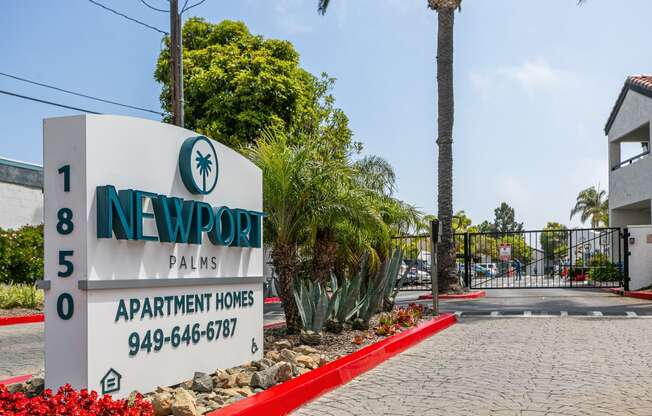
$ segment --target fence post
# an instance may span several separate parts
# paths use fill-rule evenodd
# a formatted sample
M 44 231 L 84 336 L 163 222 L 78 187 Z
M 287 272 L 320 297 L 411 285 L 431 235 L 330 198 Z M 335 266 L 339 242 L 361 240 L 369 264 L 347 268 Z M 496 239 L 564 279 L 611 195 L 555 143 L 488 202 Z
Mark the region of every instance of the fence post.
M 436 219 L 431 221 L 430 227 L 431 227 L 430 233 L 431 237 L 431 285 L 432 295 L 433 313 L 436 317 L 439 313 L 438 290 L 438 270 L 437 247 L 439 236 L 439 220 Z
M 572 254 L 573 254 L 572 230 L 569 230 L 569 261 L 567 273 L 567 277 L 570 283 L 570 287 L 572 288 L 573 286 L 573 279 L 572 275 L 573 271 L 573 258 Z
M 630 234 L 629 233 L 628 228 L 624 228 L 623 233 L 623 281 L 624 291 L 630 291 L 629 283 L 630 279 L 629 272 L 629 257 L 630 253 L 629 248 L 629 238 Z
M 470 288 L 470 248 L 469 233 L 465 231 L 464 238 L 464 267 L 465 285 L 467 289 Z

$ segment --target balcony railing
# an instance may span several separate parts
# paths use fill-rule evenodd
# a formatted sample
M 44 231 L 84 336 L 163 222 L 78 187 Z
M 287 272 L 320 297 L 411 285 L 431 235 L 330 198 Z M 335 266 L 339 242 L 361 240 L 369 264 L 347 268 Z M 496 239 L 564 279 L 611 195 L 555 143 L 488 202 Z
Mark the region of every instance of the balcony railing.
M 610 171 L 614 171 L 624 166 L 633 163 L 641 159 L 650 153 L 650 149 L 639 154 L 629 158 L 612 167 Z

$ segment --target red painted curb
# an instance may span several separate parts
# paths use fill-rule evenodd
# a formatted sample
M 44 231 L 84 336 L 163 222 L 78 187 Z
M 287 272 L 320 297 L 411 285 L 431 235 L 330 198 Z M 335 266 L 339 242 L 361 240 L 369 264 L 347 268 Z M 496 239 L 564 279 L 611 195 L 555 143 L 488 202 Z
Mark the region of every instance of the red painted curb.
M 284 321 L 280 321 L 276 322 L 271 322 L 273 323 L 264 324 L 264 330 L 273 329 L 282 328 L 286 326 L 286 322 Z
M 209 413 L 208 416 L 241 416 L 284 415 L 327 392 L 346 383 L 355 377 L 369 370 L 382 362 L 434 334 L 456 323 L 456 315 L 446 314 L 437 318 L 421 324 L 416 327 L 385 339 L 372 345 L 363 348 L 345 357 L 328 363 L 321 367 L 226 407 Z
M 35 315 L 14 316 L 4 317 L 0 317 L 0 326 L 4 326 L 18 324 L 30 323 L 43 322 L 44 320 L 44 314 L 33 314 Z
M 268 298 L 265 298 L 264 301 L 265 304 L 274 304 L 281 303 L 281 299 L 278 297 L 272 297 Z
M 11 378 L 3 380 L 0 380 L 0 385 L 7 385 L 24 382 L 32 377 L 32 375 L 20 375 L 22 376 L 18 376 Z
M 439 297 L 440 300 L 453 299 L 472 299 L 484 297 L 486 296 L 486 292 L 482 290 L 480 291 L 471 292 L 463 294 L 440 294 Z M 419 295 L 418 300 L 429 300 L 434 297 L 430 294 Z
M 648 300 L 652 300 L 652 292 L 642 291 L 624 291 L 623 289 L 617 288 L 612 288 L 607 290 L 610 292 L 622 296 L 636 298 Z

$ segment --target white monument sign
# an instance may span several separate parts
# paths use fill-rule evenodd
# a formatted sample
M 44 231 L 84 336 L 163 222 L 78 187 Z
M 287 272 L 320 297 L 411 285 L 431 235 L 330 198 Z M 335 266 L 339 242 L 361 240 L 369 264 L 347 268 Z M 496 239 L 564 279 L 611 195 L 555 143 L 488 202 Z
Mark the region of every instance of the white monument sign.
M 53 389 L 69 382 L 74 388 L 88 388 L 123 398 L 133 390 L 146 391 L 190 379 L 195 371 L 212 372 L 262 358 L 263 332 L 262 174 L 258 168 L 234 150 L 191 131 L 171 125 L 130 117 L 85 115 L 44 120 L 45 240 L 46 386 Z

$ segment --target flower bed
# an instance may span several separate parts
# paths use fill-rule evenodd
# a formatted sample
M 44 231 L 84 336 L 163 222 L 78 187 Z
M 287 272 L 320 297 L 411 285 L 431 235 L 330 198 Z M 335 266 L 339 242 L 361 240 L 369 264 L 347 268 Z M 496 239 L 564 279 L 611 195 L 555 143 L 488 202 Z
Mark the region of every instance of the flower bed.
M 61 387 L 55 395 L 51 390 L 45 390 L 42 394 L 31 397 L 22 392 L 12 392 L 0 384 L 0 413 L 4 416 L 49 416 L 53 415 L 88 416 L 147 416 L 153 414 L 151 404 L 143 399 L 142 395 L 136 394 L 128 400 L 114 400 L 108 395 L 100 397 L 96 392 L 84 390 L 76 391 L 68 385 Z
M 255 395 L 277 385 L 307 373 L 393 335 L 414 327 L 421 321 L 424 313 L 424 307 L 420 305 L 411 305 L 405 309 L 398 308 L 390 312 L 379 314 L 371 320 L 370 330 L 354 330 L 347 326 L 340 334 L 324 333 L 321 344 L 314 346 L 302 345 L 298 335 L 287 335 L 284 328 L 265 330 L 265 357 L 259 361 L 247 363 L 239 367 L 227 369 L 218 369 L 210 374 L 196 372 L 193 379 L 172 387 L 159 387 L 157 391 L 145 394 L 141 402 L 151 403 L 151 413 L 147 413 L 147 409 L 139 405 L 134 409 L 125 406 L 124 401 L 115 401 L 115 413 L 96 413 L 102 415 L 148 415 L 163 416 L 172 414 L 199 415 L 211 412 Z M 22 400 L 35 400 L 39 403 L 60 400 L 40 393 L 43 383 L 42 378 L 36 379 L 10 386 L 11 395 L 21 394 Z M 71 397 L 65 400 L 81 400 L 82 392 L 73 395 L 69 388 L 58 398 Z M 135 403 L 138 396 L 134 392 L 126 404 Z M 92 414 L 91 413 L 55 413 L 60 415 Z M 16 413 L 21 415 L 50 413 Z M 27 399 L 26 395 L 34 396 L 34 399 Z M 89 399 L 83 399 L 83 403 L 87 403 Z

